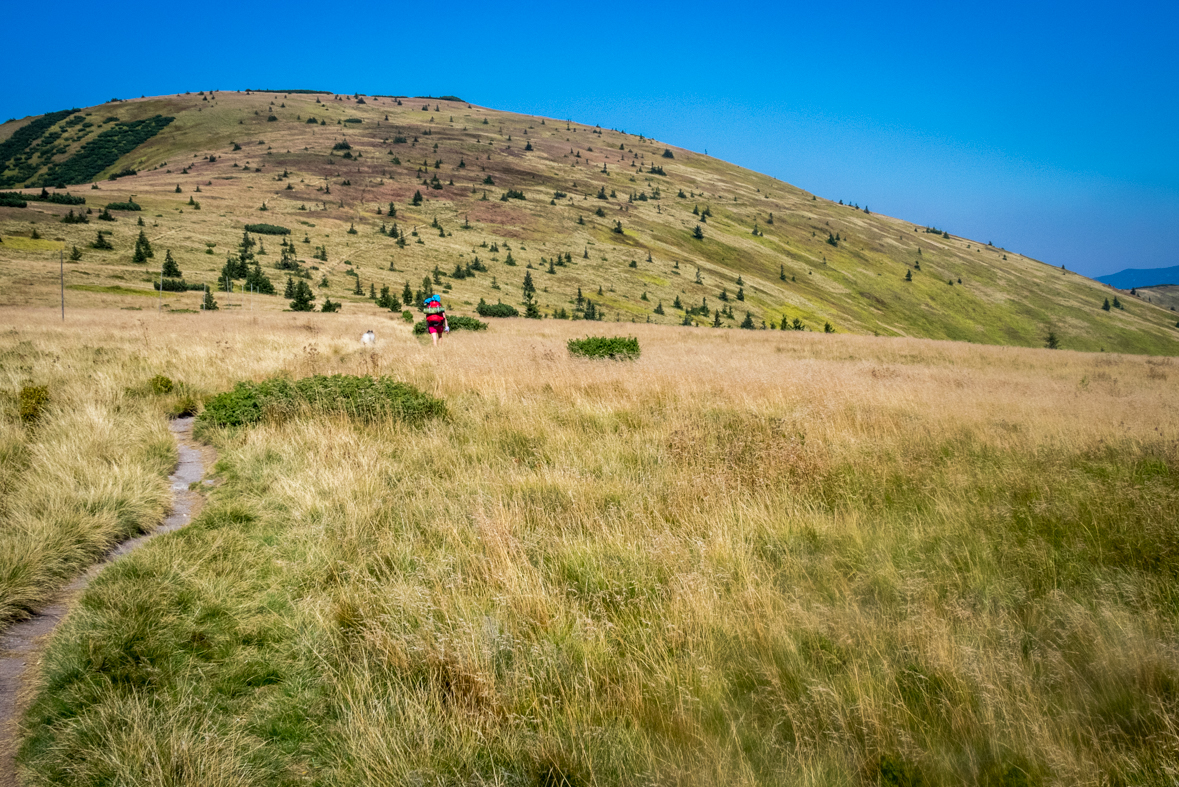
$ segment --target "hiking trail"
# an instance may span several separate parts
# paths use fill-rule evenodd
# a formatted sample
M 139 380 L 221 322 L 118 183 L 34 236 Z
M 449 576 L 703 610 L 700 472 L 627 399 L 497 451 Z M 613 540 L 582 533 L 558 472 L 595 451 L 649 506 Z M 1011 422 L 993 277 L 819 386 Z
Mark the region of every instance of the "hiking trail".
M 86 587 L 104 566 L 135 550 L 157 535 L 174 531 L 188 524 L 198 512 L 204 495 L 190 486 L 202 480 L 214 457 L 213 449 L 192 442 L 193 416 L 187 416 L 171 421 L 169 426 L 177 442 L 179 458 L 176 468 L 169 478 L 172 495 L 170 512 L 154 530 L 119 543 L 101 560 L 87 569 L 57 594 L 53 601 L 29 618 L 13 624 L 0 632 L 0 787 L 17 787 L 15 757 L 19 742 L 19 719 L 30 701 L 32 688 L 31 678 L 52 633 L 69 612 Z

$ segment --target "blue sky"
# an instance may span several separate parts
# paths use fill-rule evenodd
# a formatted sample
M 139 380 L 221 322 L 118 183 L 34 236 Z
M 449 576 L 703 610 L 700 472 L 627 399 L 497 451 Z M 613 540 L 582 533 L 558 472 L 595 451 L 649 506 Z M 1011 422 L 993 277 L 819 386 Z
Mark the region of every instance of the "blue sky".
M 22 66 L 8 69 L 0 96 L 0 119 L 99 103 L 109 98 L 211 89 L 308 87 L 342 92 L 455 95 L 482 105 L 621 128 L 732 161 L 817 193 L 1013 250 L 1090 275 L 1179 263 L 1179 3 L 1068 3 L 832 3 L 701 3 L 568 4 L 463 2 L 367 5 L 250 2 L 211 7 L 128 0 L 118 3 L 11 4 L 5 27 L 37 34 L 37 47 L 10 53 Z

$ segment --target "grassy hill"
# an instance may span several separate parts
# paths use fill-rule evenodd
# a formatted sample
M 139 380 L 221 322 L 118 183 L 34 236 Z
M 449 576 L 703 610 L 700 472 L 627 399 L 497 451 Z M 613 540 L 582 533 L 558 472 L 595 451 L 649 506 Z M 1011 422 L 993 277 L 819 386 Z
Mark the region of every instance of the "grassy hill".
M 960 340 L 1040 347 L 1051 330 L 1068 349 L 1164 354 L 1179 353 L 1179 332 L 1172 313 L 1147 301 L 1104 313 L 1106 285 L 989 244 L 821 198 L 770 177 L 661 142 L 596 126 L 496 111 L 460 101 L 284 92 L 215 92 L 137 99 L 0 125 L 0 184 L 33 196 L 69 193 L 86 199 L 84 206 L 30 200 L 25 207 L 0 206 L 0 305 L 51 304 L 58 298 L 58 257 L 79 250 L 67 264 L 68 304 L 148 308 L 165 251 L 170 251 L 188 283 L 215 285 L 229 256 L 236 255 L 246 224 L 271 224 L 290 230 L 286 236 L 254 235 L 256 258 L 278 292 L 273 296 L 217 295 L 221 308 L 285 309 L 282 244 L 322 304 L 328 297 L 349 312 L 384 314 L 371 297 L 389 286 L 391 296 L 436 287 L 455 313 L 471 313 L 481 299 L 522 307 L 524 276 L 530 273 L 542 315 L 584 318 L 587 309 L 608 321 L 782 328 Z M 199 292 L 168 293 L 163 302 L 171 309 L 199 309 Z M 132 260 L 141 229 L 155 254 L 141 264 Z M 112 222 L 97 219 L 105 205 L 133 202 L 142 210 L 111 209 Z M 89 248 L 99 230 L 109 231 L 110 251 Z M 61 224 L 70 210 L 87 213 L 88 224 Z
M 1144 299 L 1151 303 L 1157 304 L 1173 312 L 1179 309 L 1179 285 L 1160 285 L 1149 287 L 1139 288 L 1135 293 L 1140 299 Z

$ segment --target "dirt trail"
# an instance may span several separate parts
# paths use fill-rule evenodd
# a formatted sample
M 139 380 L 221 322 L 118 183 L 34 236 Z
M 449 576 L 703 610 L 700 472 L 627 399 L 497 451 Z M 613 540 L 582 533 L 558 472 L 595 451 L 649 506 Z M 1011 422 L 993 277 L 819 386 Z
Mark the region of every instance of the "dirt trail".
M 193 417 L 172 420 L 170 427 L 178 443 L 179 464 L 171 477 L 172 509 L 160 526 L 151 532 L 120 543 L 101 561 L 86 571 L 62 591 L 54 601 L 29 619 L 19 622 L 0 632 L 0 787 L 16 787 L 15 756 L 18 740 L 17 723 L 29 700 L 31 678 L 49 637 L 85 588 L 102 567 L 141 546 L 156 535 L 173 531 L 189 523 L 198 511 L 203 498 L 200 492 L 188 489 L 191 484 L 201 481 L 213 458 L 212 448 L 195 444 L 192 440 Z

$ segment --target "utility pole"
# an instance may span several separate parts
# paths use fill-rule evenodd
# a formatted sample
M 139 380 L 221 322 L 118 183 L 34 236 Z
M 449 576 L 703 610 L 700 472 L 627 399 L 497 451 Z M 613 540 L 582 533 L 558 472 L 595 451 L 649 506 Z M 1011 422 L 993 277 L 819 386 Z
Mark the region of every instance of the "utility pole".
M 64 323 L 65 314 L 64 309 L 64 251 L 59 249 L 60 285 L 61 283 L 61 318 Z
M 164 276 L 163 274 L 164 272 L 163 267 L 165 263 L 161 262 L 160 277 L 160 292 L 158 304 L 158 314 L 162 314 L 162 302 L 164 287 L 163 282 Z

